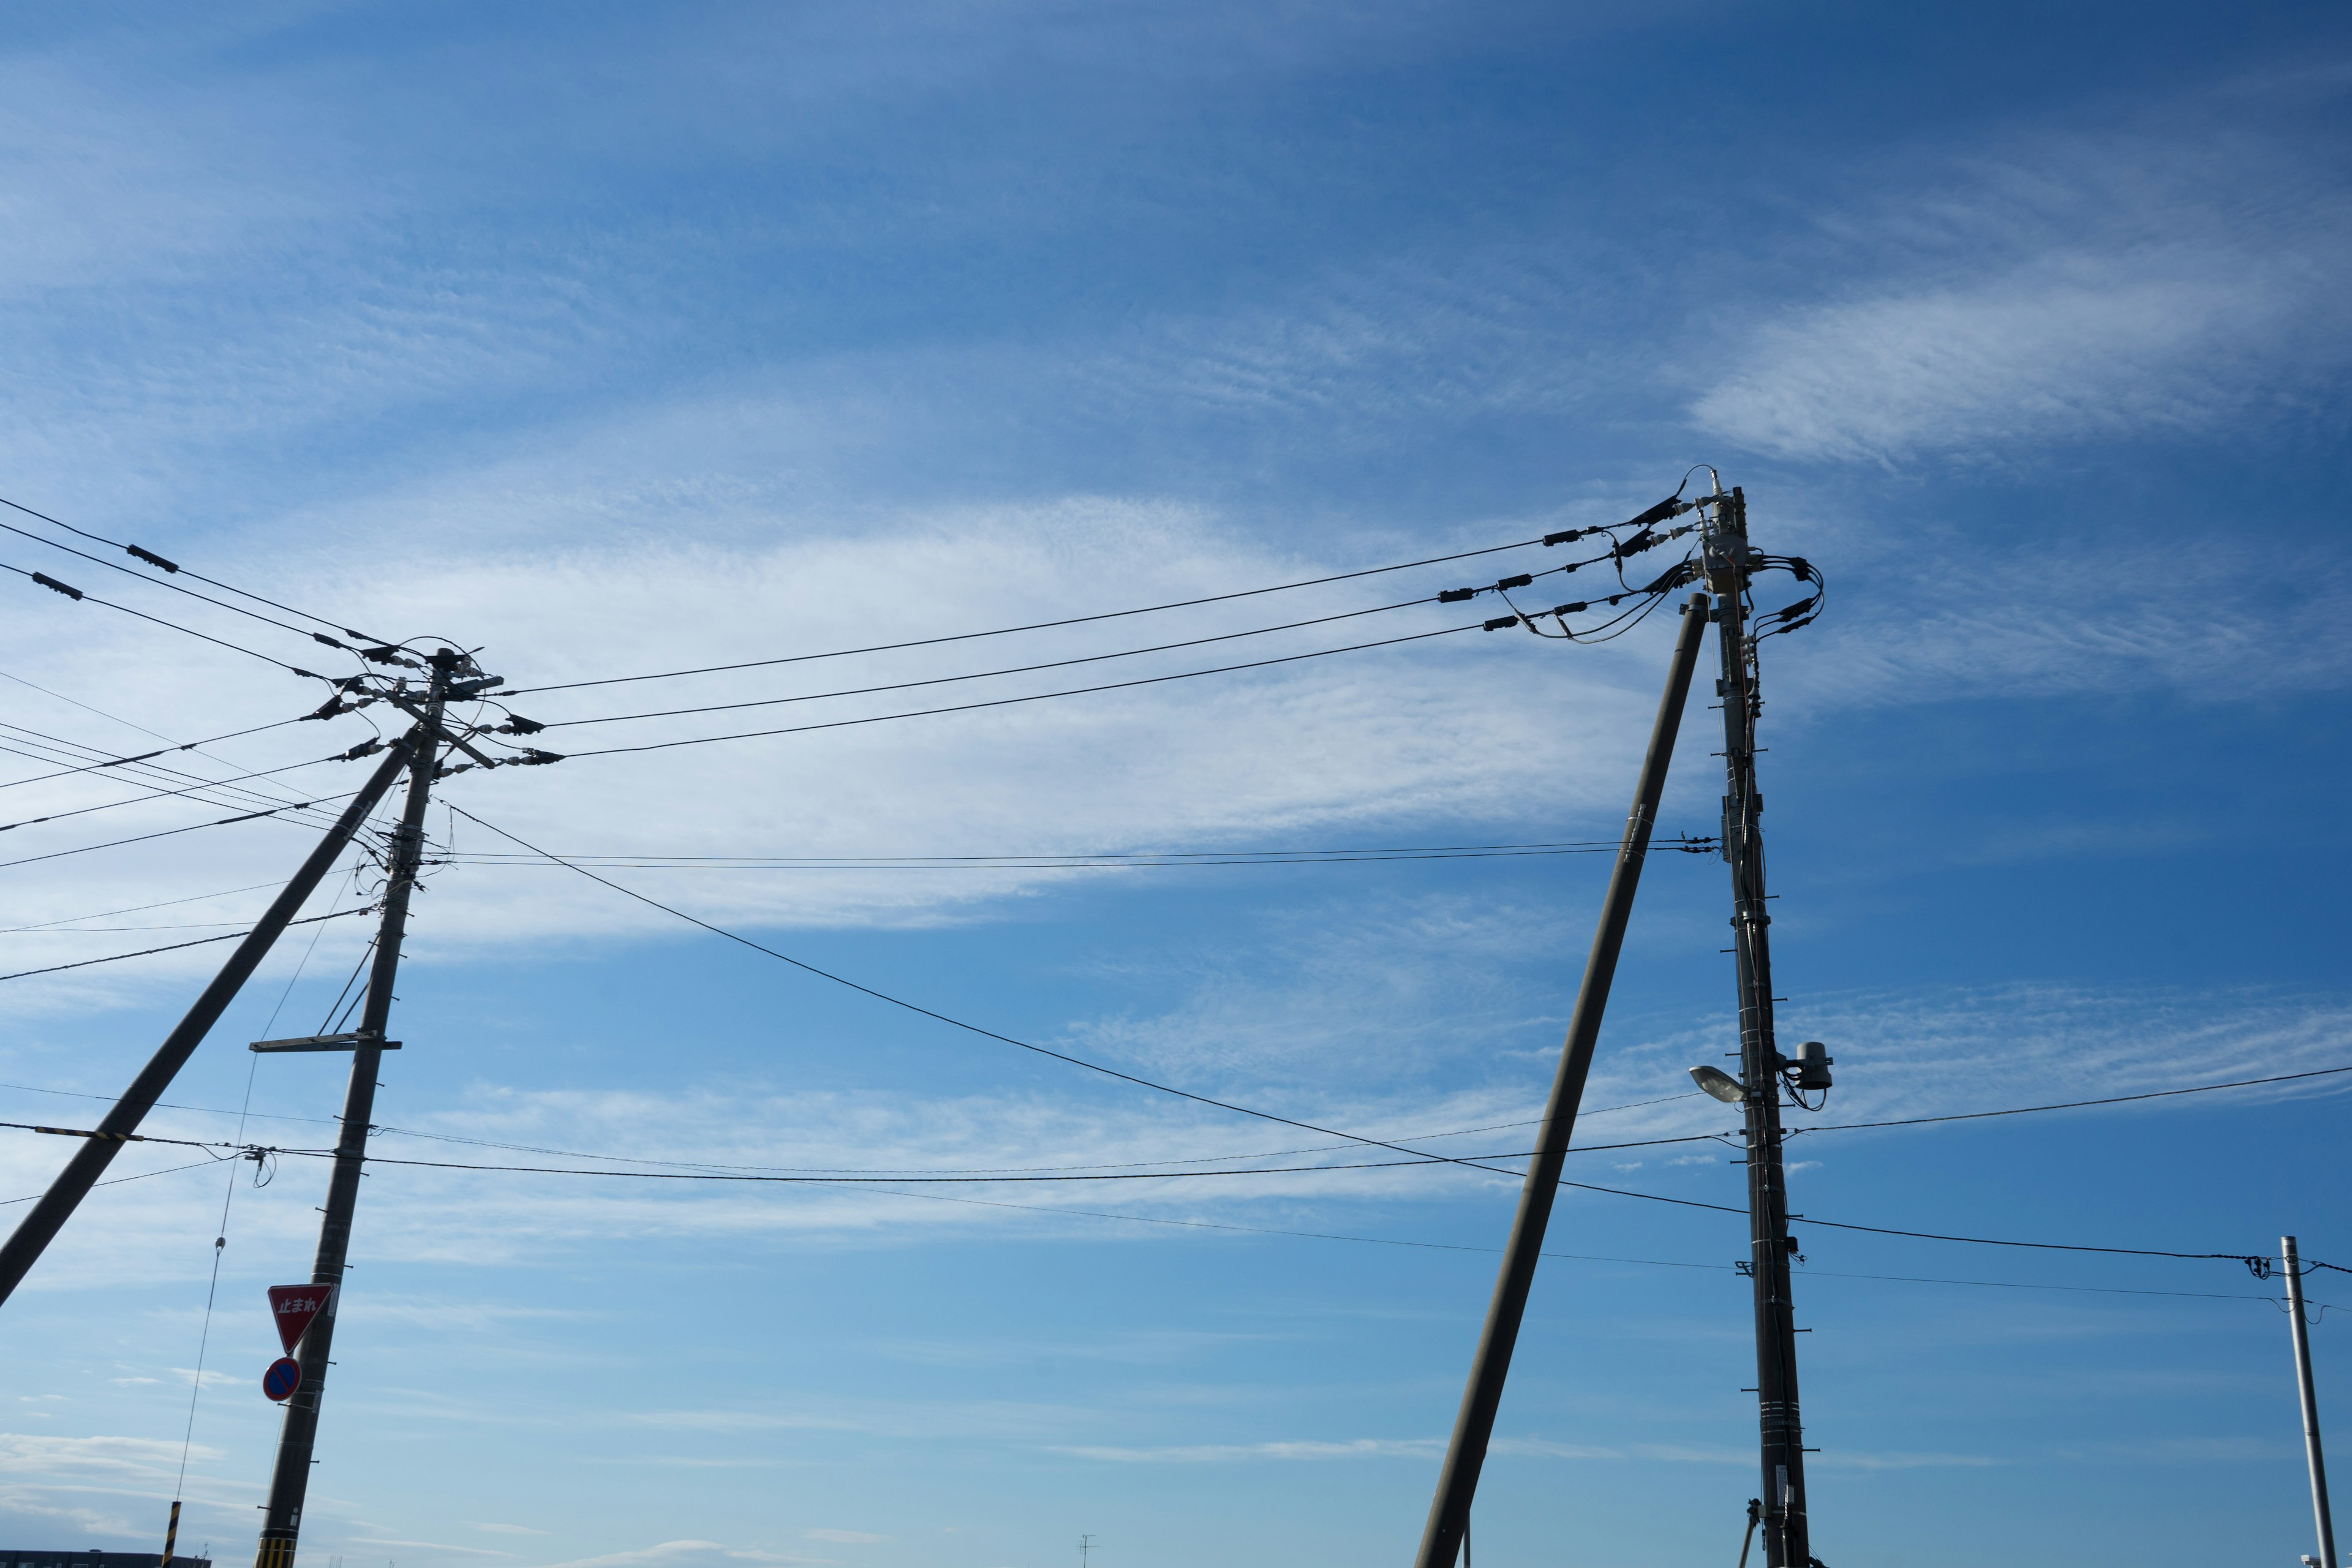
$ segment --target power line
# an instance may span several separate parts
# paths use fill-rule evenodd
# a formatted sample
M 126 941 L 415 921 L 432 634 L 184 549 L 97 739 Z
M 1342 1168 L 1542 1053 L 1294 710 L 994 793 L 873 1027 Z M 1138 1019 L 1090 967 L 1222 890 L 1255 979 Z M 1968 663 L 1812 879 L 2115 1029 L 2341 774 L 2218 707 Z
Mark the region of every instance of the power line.
M 1319 585 L 1554 542 L 1561 542 L 1591 531 L 1577 531 L 1457 553 L 1261 587 L 1139 607 L 966 633 L 793 656 L 638 675 L 520 688 L 499 693 L 502 697 L 719 673 L 953 643 L 1150 614 Z
M 1858 1123 L 1807 1126 L 1793 1131 L 1802 1132 L 1861 1130 L 1978 1120 L 2117 1104 L 2296 1080 L 2352 1072 L 2352 1065 L 2158 1091 L 2149 1091 L 2066 1102 L 1967 1113 L 1956 1113 Z
M 1614 852 L 1620 846 L 1612 843 L 1535 846 L 1298 853 L 1258 852 L 1116 856 L 881 858 L 871 860 L 816 858 L 740 858 L 576 856 L 565 858 L 576 864 L 630 869 L 703 870 L 938 871 L 941 870 L 1017 871 L 1070 868 L 1108 870 L 1427 861 L 1507 858 L 1538 858 Z M 558 863 L 533 857 L 489 852 L 461 852 L 442 857 L 446 863 L 472 866 L 537 866 Z M 1714 841 L 1687 837 L 1681 840 L 1654 842 L 1652 848 L 1711 854 Z
M 209 802 L 222 806 L 246 803 L 286 804 L 299 797 L 276 786 L 247 787 L 235 778 L 222 779 L 142 758 L 102 763 L 99 765 L 121 765 L 124 778 L 146 784 L 184 783 L 201 788 L 217 788 L 229 798 Z M 40 762 L 73 761 L 85 756 L 105 757 L 101 749 L 17 724 L 0 721 L 0 730 L 12 732 L 11 737 L 30 737 L 13 745 L 0 741 L 0 751 Z M 199 749 L 195 754 L 212 764 L 232 769 L 243 766 Z M 80 767 L 66 773 L 82 773 L 93 770 Z M 39 749 L 31 751 L 20 749 L 26 744 Z
M 1081 688 L 918 710 L 736 733 L 569 752 L 570 758 L 646 752 L 720 742 L 867 725 L 897 720 L 977 710 L 1132 688 L 1297 662 L 1313 658 L 1417 642 L 1468 630 L 1498 629 L 1507 622 L 1471 623 L 1438 630 L 1238 664 Z
M 379 1127 L 378 1132 L 481 1148 L 612 1163 L 710 1170 L 727 1170 L 878 1177 L 892 1174 L 991 1174 L 991 1167 L 920 1171 L 902 1168 L 900 1172 L 824 1167 L 780 1167 L 727 1163 L 722 1162 L 667 1160 L 525 1145 L 394 1127 Z M 1174 1164 L 1202 1164 L 1239 1160 L 1267 1159 L 1300 1154 L 1345 1152 L 1362 1144 L 1348 1143 L 1167 1160 L 1123 1162 L 1078 1166 L 993 1168 L 997 1173 L 1025 1173 L 1034 1172 L 1130 1169 Z M 1419 1141 L 1465 1136 L 1540 1124 L 1540 1120 L 1440 1131 L 1401 1135 Z M 1587 1118 L 1698 1097 L 1696 1090 L 1623 1105 L 1586 1109 L 1579 1114 Z
M 0 521 L 1 529 L 152 585 L 163 587 L 278 628 L 340 648 L 345 646 L 338 641 L 207 595 L 171 582 L 159 579 Z M 1 499 L 0 504 L 15 505 Z
M 0 832 L 61 820 L 84 815 L 188 795 L 198 790 L 226 787 L 253 779 L 265 778 L 342 759 L 338 756 L 314 759 L 266 770 L 258 770 L 224 780 L 209 781 L 172 789 L 154 791 L 123 799 L 0 825 Z
M 248 929 L 152 948 L 0 975 L 0 982 L 4 982 L 175 951 L 200 945 L 239 939 L 250 933 Z M 369 911 L 373 905 L 289 921 L 289 926 L 310 924 Z
M 1125 1175 L 1074 1176 L 831 1176 L 739 1172 L 622 1171 L 405 1160 L 373 1154 L 363 1156 L 372 1163 L 416 1168 L 662 1181 L 858 1187 L 877 1178 L 897 1184 L 985 1184 L 1081 1180 L 1193 1180 L 1205 1176 L 1321 1173 L 1442 1164 L 1465 1165 L 1507 1176 L 1516 1173 L 1476 1164 L 1475 1161 L 1424 1153 L 1377 1140 L 1357 1139 L 1358 1142 L 1413 1155 L 1405 1161 L 1234 1171 L 1141 1173 Z M 2268 1257 L 2217 1252 L 2205 1253 L 1956 1236 L 1834 1221 L 1803 1215 L 1790 1215 L 1790 1222 L 1870 1234 L 1957 1243 L 2184 1260 L 2242 1262 L 2267 1278 Z M 1725 1205 L 1565 1181 L 1561 1186 L 1738 1215 L 1747 1211 Z M 197 1148 L 231 1148 L 236 1145 L 148 1134 L 122 1134 L 120 1140 Z M 72 1137 L 110 1136 L 84 1130 L 0 1121 L 0 1128 Z M 334 1150 L 267 1148 L 259 1152 L 312 1158 L 335 1158 Z M 2310 1261 L 2310 1267 L 2352 1272 L 2334 1265 Z M 1262 1112 L 1244 1112 L 1274 1121 L 1286 1121 Z
M 114 757 L 80 766 L 24 779 L 0 782 L 0 790 L 109 768 L 146 762 L 153 758 L 188 751 L 303 721 L 310 715 L 304 715 L 294 719 L 278 721 L 193 742 L 170 746 L 138 754 Z
M 217 588 L 324 626 L 332 626 L 349 636 L 377 644 L 383 641 L 332 620 L 306 612 L 207 576 L 166 559 L 142 547 L 110 539 L 2 497 L 0 505 L 65 529 L 79 536 L 120 549 L 129 554 L 169 573 L 186 575 Z
M 44 931 L 59 926 L 75 924 L 81 921 L 137 912 L 226 897 L 280 885 L 275 881 L 202 895 L 70 917 L 15 928 L 0 928 L 0 935 L 16 934 Z
M 571 869 L 615 891 L 807 973 L 936 1021 L 1131 1084 L 1237 1113 L 1412 1156 L 1413 1161 L 1465 1166 L 1507 1177 L 1521 1173 L 1480 1163 L 1475 1159 L 1444 1156 L 1394 1142 L 1341 1131 L 1188 1091 L 1026 1042 L 914 1004 L 821 969 L 667 905 L 581 867 Z M 1791 1215 L 1816 1226 L 1948 1242 L 2188 1259 L 2253 1262 L 2244 1255 L 2222 1253 L 2184 1253 L 2161 1250 L 2015 1241 L 1919 1232 Z M 1746 1209 L 1562 1180 L 1561 1186 L 1745 1215 Z M 459 807 L 451 810 L 538 855 L 547 852 Z
M 247 787 L 232 781 L 215 781 L 202 774 L 144 762 L 126 768 L 121 777 L 135 784 L 172 786 L 184 784 L 198 791 L 217 786 L 226 798 L 207 800 L 200 795 L 196 797 L 204 803 L 225 807 L 250 804 L 282 805 L 299 797 L 288 793 L 275 793 L 266 788 Z M 0 721 L 0 731 L 11 732 L 0 740 L 0 752 L 46 763 L 72 757 L 88 748 Z M 132 804 L 129 799 L 113 804 Z
M 314 801 L 286 805 L 181 827 L 6 861 L 0 861 L 0 869 L 170 837 L 210 827 L 274 817 L 285 812 L 304 810 L 347 797 L 331 797 L 326 801 Z
M 1364 1146 L 1359 1142 L 1205 1156 L 1079 1165 L 981 1168 L 866 1168 L 756 1166 L 705 1161 L 675 1161 L 527 1145 L 386 1127 L 384 1132 L 476 1147 L 620 1163 L 885 1179 L 940 1175 L 976 1176 L 992 1174 L 1126 1170 L 1342 1152 Z M 2351 1072 L 2352 1065 L 2302 1073 L 2195 1086 L 2152 1096 L 2138 1095 L 2007 1109 L 1973 1114 L 1977 1117 L 2011 1116 L 2127 1102 L 2142 1099 L 2202 1093 Z M 1725 1135 L 1704 1133 L 1606 1144 L 1578 1144 L 1570 1152 L 1597 1152 L 1697 1142 L 1721 1142 Z M 1812 1131 L 1835 1131 L 1918 1126 L 1967 1118 L 1933 1116 L 1824 1127 Z M 1418 1142 L 1542 1125 L 1539 1120 L 1403 1136 Z M 1696 1091 L 1661 1099 L 1579 1110 L 1580 1119 L 1698 1097 Z M 1474 1160 L 1525 1158 L 1524 1152 L 1464 1157 Z M 1360 1168 L 1320 1166 L 1302 1170 Z
M 932 1193 L 903 1192 L 877 1187 L 845 1187 L 838 1190 L 919 1200 L 1171 1226 L 1423 1249 L 1499 1254 L 1502 1248 L 1464 1244 L 1359 1236 L 1084 1210 L 1066 1206 L 1017 1204 Z M 2208 1300 L 2243 1300 L 2282 1305 L 2277 1298 L 2261 1294 L 2177 1291 L 1847 1273 L 1806 1268 L 1806 1277 L 1898 1282 Z M 1540 1255 L 1547 1258 L 1734 1273 L 1736 1266 L 1547 1251 Z M 2337 1268 L 2334 1266 L 2305 1263 L 2307 1267 Z
M 1469 1163 L 1381 1140 L 1368 1138 L 1193 1093 L 998 1033 L 874 989 L 805 963 L 698 918 L 554 856 L 454 805 L 454 813 L 613 890 L 800 970 L 900 1008 L 965 1031 L 1122 1081 L 1197 1103 L 1327 1136 L 1386 1149 L 1419 1159 L 1441 1159 L 1452 1163 Z M 1514 1173 L 1486 1166 L 1474 1167 L 1507 1176 Z
M 245 647 L 89 594 L 41 574 L 0 562 L 0 570 L 9 571 L 76 601 L 99 605 L 239 653 L 304 678 L 323 680 L 329 679 Z
M 546 729 L 627 721 L 774 706 L 893 691 L 1054 669 L 1197 647 L 1333 623 L 1438 602 L 1435 595 L 1421 598 L 1264 627 L 1188 639 L 1142 647 L 962 674 L 777 698 L 589 718 L 551 721 L 540 727 Z

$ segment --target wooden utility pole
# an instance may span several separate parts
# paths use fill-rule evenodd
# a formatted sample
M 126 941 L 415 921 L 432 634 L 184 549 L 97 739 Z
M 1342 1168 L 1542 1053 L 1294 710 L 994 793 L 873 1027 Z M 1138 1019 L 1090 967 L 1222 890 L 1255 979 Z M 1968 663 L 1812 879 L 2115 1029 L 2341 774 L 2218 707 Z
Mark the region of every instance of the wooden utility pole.
M 385 1038 L 410 900 L 417 879 L 443 712 L 454 675 L 465 656 L 442 648 L 432 658 L 429 688 L 421 707 L 404 701 L 419 718 L 403 817 L 394 835 L 383 906 L 360 1027 L 353 1035 L 256 1043 L 256 1049 L 352 1049 L 353 1059 L 311 1282 L 327 1289 L 325 1305 L 305 1332 L 294 1354 L 302 1373 L 296 1392 L 289 1397 L 256 1560 L 257 1568 L 293 1568 L 336 1321 L 383 1051 L 396 1047 Z
M 1826 1086 L 1828 1059 L 1809 1047 L 1799 1063 L 1781 1058 L 1775 1042 L 1765 864 L 1755 770 L 1757 721 L 1761 710 L 1752 644 L 1747 635 L 1747 593 L 1752 563 L 1741 489 L 1721 490 L 1704 500 L 1703 571 L 1717 594 L 1726 774 L 1722 845 L 1731 870 L 1742 1089 L 1752 1248 L 1745 1268 L 1753 1280 L 1766 1568 L 1808 1568 L 1811 1564 L 1790 1268 L 1796 1244 L 1790 1231 L 1780 1110 L 1783 1071 L 1798 1071 L 1800 1084 Z

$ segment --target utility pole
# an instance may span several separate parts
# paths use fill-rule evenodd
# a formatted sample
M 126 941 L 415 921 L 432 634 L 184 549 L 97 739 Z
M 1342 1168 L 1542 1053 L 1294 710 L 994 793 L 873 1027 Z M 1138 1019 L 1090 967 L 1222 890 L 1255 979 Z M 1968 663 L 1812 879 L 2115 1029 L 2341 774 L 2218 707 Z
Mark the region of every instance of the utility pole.
M 423 703 L 399 702 L 420 720 L 403 816 L 394 834 L 387 887 L 360 1027 L 352 1037 L 256 1044 L 284 1048 L 352 1048 L 353 1061 L 310 1283 L 331 1289 L 325 1308 L 310 1325 L 296 1352 L 301 1377 L 287 1405 L 255 1568 L 292 1568 L 308 1483 L 352 1225 L 408 909 L 423 854 L 425 818 L 435 773 L 443 712 L 457 667 L 471 660 L 445 647 L 432 657 L 429 686 Z
M 1081 1568 L 1089 1568 L 1091 1546 L 1094 1537 L 1090 1534 L 1082 1534 L 1080 1541 L 1081 1557 Z
M 414 737 L 394 742 L 386 756 L 177 1026 L 0 1248 L 0 1301 L 5 1303 L 137 1129 L 315 889 L 411 757 Z
M 1789 1232 L 1780 1100 L 1783 1069 L 1795 1069 L 1801 1087 L 1826 1087 L 1828 1059 L 1809 1045 L 1795 1064 L 1778 1054 L 1775 1039 L 1760 796 L 1755 776 L 1756 729 L 1761 705 L 1753 647 L 1747 635 L 1746 592 L 1753 565 L 1741 489 L 1723 490 L 1718 480 L 1716 494 L 1702 500 L 1704 572 L 1717 594 L 1726 773 L 1722 844 L 1731 871 L 1741 1048 L 1740 1100 L 1744 1112 L 1751 1234 L 1750 1259 L 1758 1363 L 1766 1568 L 1811 1568 L 1811 1555 L 1790 1267 L 1796 1246 Z
M 1417 1568 L 1454 1568 L 1465 1545 L 1469 1514 L 1535 1273 L 1649 844 L 1707 616 L 1707 595 L 1699 593 L 1685 605 L 1679 636 L 1538 1141 L 1538 1149 L 1528 1164 L 1511 1233 L 1416 1560 Z
M 2295 1237 L 2282 1237 L 2282 1254 L 2319 1550 L 2318 1561 L 2326 1568 L 2341 1568 L 2335 1548 L 2302 1285 L 2302 1272 Z

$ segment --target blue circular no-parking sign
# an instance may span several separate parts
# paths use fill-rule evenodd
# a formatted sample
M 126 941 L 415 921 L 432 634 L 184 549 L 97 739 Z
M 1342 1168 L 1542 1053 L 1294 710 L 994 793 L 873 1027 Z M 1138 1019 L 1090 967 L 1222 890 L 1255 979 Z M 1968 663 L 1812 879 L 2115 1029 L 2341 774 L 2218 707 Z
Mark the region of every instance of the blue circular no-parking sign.
M 262 1382 L 264 1392 L 273 1401 L 283 1401 L 298 1391 L 301 1381 L 301 1372 L 299 1363 L 289 1357 L 282 1357 L 271 1364 L 265 1373 Z

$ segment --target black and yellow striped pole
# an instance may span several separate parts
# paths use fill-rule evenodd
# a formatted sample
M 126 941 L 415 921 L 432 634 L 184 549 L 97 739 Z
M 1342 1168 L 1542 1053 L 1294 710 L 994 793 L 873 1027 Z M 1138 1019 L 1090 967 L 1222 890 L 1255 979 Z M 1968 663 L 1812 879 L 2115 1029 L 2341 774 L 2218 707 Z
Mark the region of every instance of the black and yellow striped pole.
M 181 1516 L 182 1501 L 176 1499 L 171 1502 L 166 1538 L 158 1568 L 170 1568 L 174 1557 L 176 1536 Z

